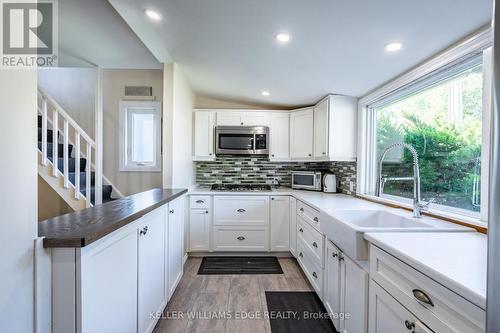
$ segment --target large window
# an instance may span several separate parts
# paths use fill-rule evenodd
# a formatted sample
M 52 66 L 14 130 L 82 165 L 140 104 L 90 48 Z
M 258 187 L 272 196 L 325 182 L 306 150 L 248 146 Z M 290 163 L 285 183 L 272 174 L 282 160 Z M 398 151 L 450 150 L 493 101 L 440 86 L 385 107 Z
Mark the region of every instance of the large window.
M 160 150 L 160 106 L 159 102 L 145 102 L 139 101 L 135 102 L 129 101 L 122 101 L 120 104 L 121 148 L 120 146 L 121 158 L 121 171 L 161 171 Z
M 483 57 L 482 50 L 478 50 L 473 54 L 450 63 L 385 94 L 364 105 L 365 116 L 361 141 L 367 146 L 362 149 L 363 156 L 359 164 L 361 181 L 360 190 L 362 195 L 379 195 L 382 200 L 410 204 L 414 195 L 413 176 L 413 157 L 411 151 L 400 147 L 392 149 L 385 155 L 381 169 L 379 165 L 381 156 L 387 147 L 395 143 L 405 143 L 414 147 L 418 154 L 420 171 L 421 199 L 425 201 L 434 200 L 431 209 L 436 212 L 477 219 L 485 217 L 489 156 L 488 151 L 489 123 L 489 105 L 484 105 L 488 99 L 489 89 L 485 84 L 491 71 L 488 50 Z

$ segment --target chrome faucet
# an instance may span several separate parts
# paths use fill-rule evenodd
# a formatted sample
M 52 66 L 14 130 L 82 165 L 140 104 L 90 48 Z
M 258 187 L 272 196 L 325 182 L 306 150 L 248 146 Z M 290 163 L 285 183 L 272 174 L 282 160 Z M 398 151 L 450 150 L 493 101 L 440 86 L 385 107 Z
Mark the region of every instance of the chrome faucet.
M 385 149 L 382 153 L 379 162 L 379 175 L 377 187 L 376 192 L 376 196 L 380 197 L 383 192 L 384 187 L 387 181 L 404 181 L 413 180 L 414 187 L 413 190 L 413 216 L 416 218 L 422 218 L 422 211 L 428 211 L 430 204 L 435 200 L 433 199 L 426 203 L 422 203 L 420 195 L 420 174 L 418 162 L 418 156 L 417 152 L 414 147 L 408 144 L 404 143 L 395 143 L 385 148 Z M 402 147 L 408 149 L 412 153 L 413 157 L 413 167 L 414 173 L 413 177 L 388 177 L 382 176 L 382 167 L 383 161 L 387 153 L 391 150 L 398 147 Z

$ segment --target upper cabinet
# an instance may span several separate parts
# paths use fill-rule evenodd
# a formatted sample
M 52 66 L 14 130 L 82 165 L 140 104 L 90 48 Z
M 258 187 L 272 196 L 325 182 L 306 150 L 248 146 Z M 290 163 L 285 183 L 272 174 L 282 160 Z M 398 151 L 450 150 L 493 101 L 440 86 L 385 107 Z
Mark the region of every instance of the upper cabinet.
M 314 112 L 313 108 L 307 108 L 297 111 L 292 111 L 290 114 L 290 156 L 292 160 L 305 160 L 313 158 L 314 126 Z
M 329 99 L 325 99 L 318 104 L 314 107 L 314 159 L 327 159 L 328 155 L 329 131 L 329 126 L 328 122 L 329 118 Z
M 256 112 L 254 111 L 218 111 L 217 114 L 217 125 L 220 126 L 269 126 L 269 113 L 261 111 Z
M 290 140 L 289 136 L 290 116 L 289 112 L 275 112 L 271 113 L 270 122 L 270 150 L 269 159 L 275 161 L 284 161 L 289 160 L 290 156 L 289 149 L 289 144 Z
M 199 111 L 194 113 L 194 154 L 193 159 L 198 161 L 207 160 L 212 160 L 215 158 L 214 149 L 214 136 L 215 116 L 215 112 L 207 111 Z

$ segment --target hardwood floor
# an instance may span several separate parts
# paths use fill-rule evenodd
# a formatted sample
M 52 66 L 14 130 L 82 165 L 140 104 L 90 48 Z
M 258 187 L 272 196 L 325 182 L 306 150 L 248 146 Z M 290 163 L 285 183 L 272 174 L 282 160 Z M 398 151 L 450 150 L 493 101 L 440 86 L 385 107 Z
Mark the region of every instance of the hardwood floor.
M 184 275 L 166 309 L 163 318 L 159 320 L 154 333 L 226 333 L 271 333 L 269 321 L 263 318 L 263 312 L 267 311 L 267 307 L 265 295 L 265 291 L 311 291 L 312 288 L 294 258 L 279 258 L 284 274 L 256 275 L 196 275 L 202 258 L 189 258 L 186 263 Z M 252 315 L 256 318 L 240 318 L 245 315 Z M 232 318 L 227 318 L 230 312 Z

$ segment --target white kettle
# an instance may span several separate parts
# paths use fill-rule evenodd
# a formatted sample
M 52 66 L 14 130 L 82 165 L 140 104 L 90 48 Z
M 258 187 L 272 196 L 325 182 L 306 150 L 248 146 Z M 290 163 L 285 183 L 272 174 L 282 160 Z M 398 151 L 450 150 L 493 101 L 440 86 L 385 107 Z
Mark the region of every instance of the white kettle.
M 322 181 L 323 183 L 323 192 L 330 193 L 336 193 L 337 191 L 337 183 L 336 176 L 333 174 L 324 174 L 323 177 Z

